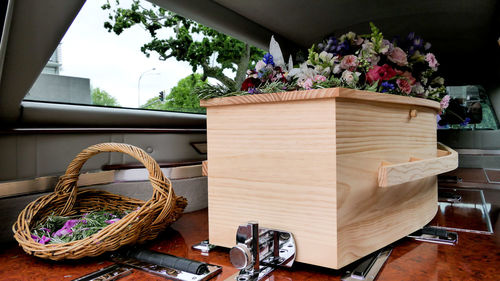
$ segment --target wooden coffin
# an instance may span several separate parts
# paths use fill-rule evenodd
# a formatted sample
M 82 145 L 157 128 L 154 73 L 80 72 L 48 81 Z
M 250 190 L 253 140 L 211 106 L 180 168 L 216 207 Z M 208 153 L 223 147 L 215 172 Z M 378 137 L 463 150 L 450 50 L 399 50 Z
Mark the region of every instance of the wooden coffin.
M 433 218 L 437 210 L 437 174 L 456 169 L 458 161 L 456 151 L 436 149 L 436 115 L 439 110 L 439 103 L 430 100 L 340 88 L 218 98 L 202 101 L 201 105 L 207 108 L 209 233 L 210 243 L 226 247 L 234 246 L 237 226 L 248 221 L 257 221 L 261 226 L 289 231 L 294 234 L 297 247 L 297 261 L 330 268 L 338 269 L 421 228 Z

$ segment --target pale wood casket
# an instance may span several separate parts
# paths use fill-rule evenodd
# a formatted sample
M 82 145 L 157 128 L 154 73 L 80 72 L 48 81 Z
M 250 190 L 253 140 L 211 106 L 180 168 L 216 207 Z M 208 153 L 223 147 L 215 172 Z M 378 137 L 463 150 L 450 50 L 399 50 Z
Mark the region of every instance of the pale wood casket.
M 297 248 L 297 261 L 330 268 L 338 269 L 395 241 L 425 226 L 437 212 L 437 174 L 456 169 L 458 161 L 457 153 L 444 146 L 437 150 L 436 131 L 436 117 L 440 104 L 431 100 L 340 88 L 218 98 L 200 101 L 207 109 L 209 231 L 210 244 L 228 247 L 234 246 L 237 226 L 248 221 L 257 221 L 261 226 L 293 232 Z

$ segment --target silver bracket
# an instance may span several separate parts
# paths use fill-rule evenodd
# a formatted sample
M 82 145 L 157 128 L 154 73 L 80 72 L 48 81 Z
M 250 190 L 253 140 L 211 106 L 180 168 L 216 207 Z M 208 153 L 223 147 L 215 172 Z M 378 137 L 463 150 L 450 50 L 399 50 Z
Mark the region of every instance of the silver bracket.
M 390 255 L 392 251 L 392 247 L 389 246 L 370 255 L 362 259 L 358 262 L 354 264 L 355 267 L 351 270 L 346 271 L 345 275 L 340 280 L 347 281 L 357 281 L 362 280 L 367 281 L 371 281 L 375 280 L 379 272 L 387 260 Z
M 256 281 L 261 280 L 270 273 L 277 267 L 291 267 L 295 261 L 296 251 L 295 242 L 293 236 L 290 232 L 264 228 L 259 228 L 258 222 L 249 222 L 238 227 L 236 238 L 237 245 L 230 250 L 230 260 L 233 265 L 241 271 L 234 276 L 234 280 L 241 281 Z
M 458 233 L 449 231 L 437 227 L 427 226 L 407 236 L 408 237 L 418 241 L 449 245 L 455 245 L 458 241 Z
M 202 255 L 208 255 L 208 253 L 212 250 L 218 246 L 211 244 L 210 244 L 208 240 L 204 240 L 199 243 L 192 246 L 193 249 L 196 250 L 200 251 Z

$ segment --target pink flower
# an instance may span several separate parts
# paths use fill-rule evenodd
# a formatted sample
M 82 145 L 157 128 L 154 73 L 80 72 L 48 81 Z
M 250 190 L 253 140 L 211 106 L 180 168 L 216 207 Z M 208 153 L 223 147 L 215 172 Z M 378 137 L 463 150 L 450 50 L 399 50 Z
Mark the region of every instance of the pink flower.
M 369 84 L 373 84 L 375 81 L 379 81 L 381 80 L 385 81 L 390 79 L 394 77 L 397 73 L 396 72 L 392 67 L 387 64 L 382 65 L 384 66 L 374 66 L 370 69 L 366 75 L 366 79 Z
M 323 82 L 327 80 L 327 78 L 325 76 L 321 75 L 316 75 L 314 78 L 314 82 Z
M 409 83 L 406 79 L 398 79 L 397 78 L 396 83 L 401 91 L 407 95 L 411 93 L 411 87 Z
M 399 47 L 395 47 L 392 52 L 388 55 L 388 59 L 393 62 L 401 66 L 405 66 L 408 64 L 407 57 L 406 53 L 400 48 Z
M 307 78 L 302 84 L 302 87 L 307 90 L 310 90 L 312 88 L 313 84 L 313 82 L 311 78 Z
M 449 105 L 450 97 L 451 96 L 447 95 L 443 97 L 440 103 L 441 109 L 446 109 Z
M 407 79 L 410 84 L 410 85 L 414 85 L 416 82 L 416 80 L 409 71 L 406 71 L 401 74 L 400 75 Z
M 345 55 L 340 64 L 340 68 L 345 69 L 350 71 L 354 71 L 356 68 L 358 64 L 357 57 L 353 55 L 347 55 L 346 57 Z
M 425 59 L 428 63 L 430 68 L 431 67 L 434 71 L 436 71 L 438 66 L 439 66 L 439 63 L 438 63 L 436 58 L 435 58 L 434 54 L 430 53 L 427 53 L 425 57 Z

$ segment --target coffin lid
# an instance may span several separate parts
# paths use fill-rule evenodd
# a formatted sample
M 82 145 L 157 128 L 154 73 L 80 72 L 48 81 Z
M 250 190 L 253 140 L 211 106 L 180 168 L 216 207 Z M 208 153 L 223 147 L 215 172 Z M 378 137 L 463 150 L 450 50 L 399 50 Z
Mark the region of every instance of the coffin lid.
M 302 100 L 317 99 L 339 98 L 390 103 L 411 105 L 424 106 L 439 111 L 440 109 L 440 104 L 435 101 L 427 99 L 387 94 L 344 88 L 328 88 L 324 89 L 319 89 L 287 92 L 263 94 L 258 94 L 216 98 L 200 101 L 200 105 L 205 107 L 231 105 L 246 104 L 270 103 L 277 102 Z

